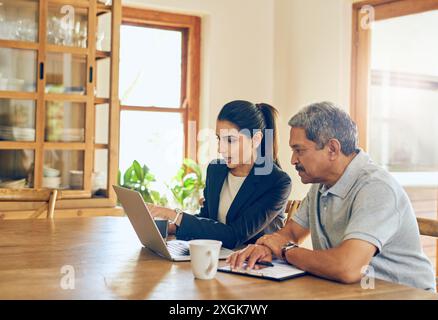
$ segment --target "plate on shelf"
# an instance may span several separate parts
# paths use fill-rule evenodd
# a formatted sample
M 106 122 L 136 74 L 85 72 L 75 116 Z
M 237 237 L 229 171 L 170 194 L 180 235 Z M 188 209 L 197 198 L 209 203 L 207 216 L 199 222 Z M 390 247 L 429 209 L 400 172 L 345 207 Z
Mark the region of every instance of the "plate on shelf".
M 44 188 L 58 189 L 60 187 L 61 183 L 61 177 L 43 177 L 43 184 L 42 184 Z
M 5 140 L 11 140 L 30 141 L 34 141 L 35 139 L 35 129 L 31 128 L 26 128 L 7 126 L 0 126 L 0 139 Z
M 68 129 L 64 129 L 63 132 L 63 141 L 68 142 L 80 141 L 84 141 L 85 133 L 83 128 L 78 128 L 80 129 L 75 128 L 72 128 Z
M 23 179 L 13 180 L 9 180 L 0 182 L 0 188 L 17 189 L 21 189 L 25 188 L 26 184 L 26 180 L 24 177 Z
M 13 127 L 12 130 L 13 136 L 15 140 L 28 141 L 34 141 L 35 139 L 35 129 L 31 128 L 27 128 Z

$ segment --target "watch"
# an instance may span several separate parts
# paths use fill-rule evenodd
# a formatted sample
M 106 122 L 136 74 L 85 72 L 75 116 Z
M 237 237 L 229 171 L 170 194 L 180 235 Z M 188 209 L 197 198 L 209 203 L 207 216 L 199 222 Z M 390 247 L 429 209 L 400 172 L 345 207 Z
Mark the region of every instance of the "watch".
M 177 224 L 175 223 L 177 222 L 179 217 L 183 212 L 181 209 L 177 208 L 173 210 L 176 212 L 176 216 L 174 220 L 172 222 L 173 224 Z
M 298 246 L 297 244 L 292 242 L 289 242 L 287 243 L 281 247 L 281 258 L 285 261 L 287 261 L 286 256 L 286 252 L 291 249 L 299 247 Z

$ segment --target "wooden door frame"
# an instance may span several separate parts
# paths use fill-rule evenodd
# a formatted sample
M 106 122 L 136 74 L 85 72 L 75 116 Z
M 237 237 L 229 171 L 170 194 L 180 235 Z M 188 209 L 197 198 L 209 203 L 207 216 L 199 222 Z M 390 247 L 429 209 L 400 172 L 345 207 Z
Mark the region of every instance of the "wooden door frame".
M 368 141 L 367 137 L 368 127 L 368 116 L 370 77 L 371 39 L 371 28 L 369 28 L 368 19 L 373 15 L 374 21 L 378 21 L 402 16 L 424 12 L 438 9 L 438 0 L 367 0 L 353 4 L 352 45 L 351 80 L 351 100 L 350 113 L 352 118 L 358 126 L 359 142 L 360 147 L 367 151 L 368 147 Z

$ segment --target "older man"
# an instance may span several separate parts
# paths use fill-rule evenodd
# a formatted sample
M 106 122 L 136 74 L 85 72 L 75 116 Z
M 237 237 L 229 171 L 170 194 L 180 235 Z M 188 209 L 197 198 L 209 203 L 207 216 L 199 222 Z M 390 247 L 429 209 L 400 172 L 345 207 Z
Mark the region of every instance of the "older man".
M 309 105 L 288 121 L 291 127 L 289 144 L 292 150 L 291 162 L 296 168 L 303 183 L 313 184 L 295 216 L 277 233 L 261 237 L 255 245 L 251 245 L 229 257 L 228 261 L 232 268 L 240 268 L 246 260 L 248 268 L 253 268 L 258 260 L 269 261 L 274 257 L 281 258 L 294 265 L 315 275 L 346 283 L 359 282 L 365 269 L 372 269 L 376 278 L 428 290 L 435 290 L 435 278 L 431 263 L 422 251 L 417 223 L 411 204 L 403 189 L 388 172 L 375 164 L 366 153 L 357 147 L 357 129 L 355 124 L 345 112 L 328 102 Z M 314 250 L 309 250 L 298 246 L 310 233 Z

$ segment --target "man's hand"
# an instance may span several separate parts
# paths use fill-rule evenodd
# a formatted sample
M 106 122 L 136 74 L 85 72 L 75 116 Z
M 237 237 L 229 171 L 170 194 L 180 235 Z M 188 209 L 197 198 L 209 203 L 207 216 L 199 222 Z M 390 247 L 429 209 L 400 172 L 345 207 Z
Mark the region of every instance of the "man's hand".
M 289 242 L 289 240 L 285 237 L 278 233 L 273 233 L 275 234 L 266 235 L 262 237 L 257 240 L 256 244 L 265 246 L 269 248 L 276 257 L 281 258 L 281 250 L 282 246 L 283 246 Z
M 236 252 L 229 256 L 226 261 L 230 265 L 231 269 L 237 269 L 241 268 L 244 262 L 248 260 L 247 264 L 247 268 L 253 269 L 257 261 L 261 261 L 272 262 L 272 252 L 267 246 L 260 245 L 254 244 L 256 245 L 248 245 L 246 248 Z

